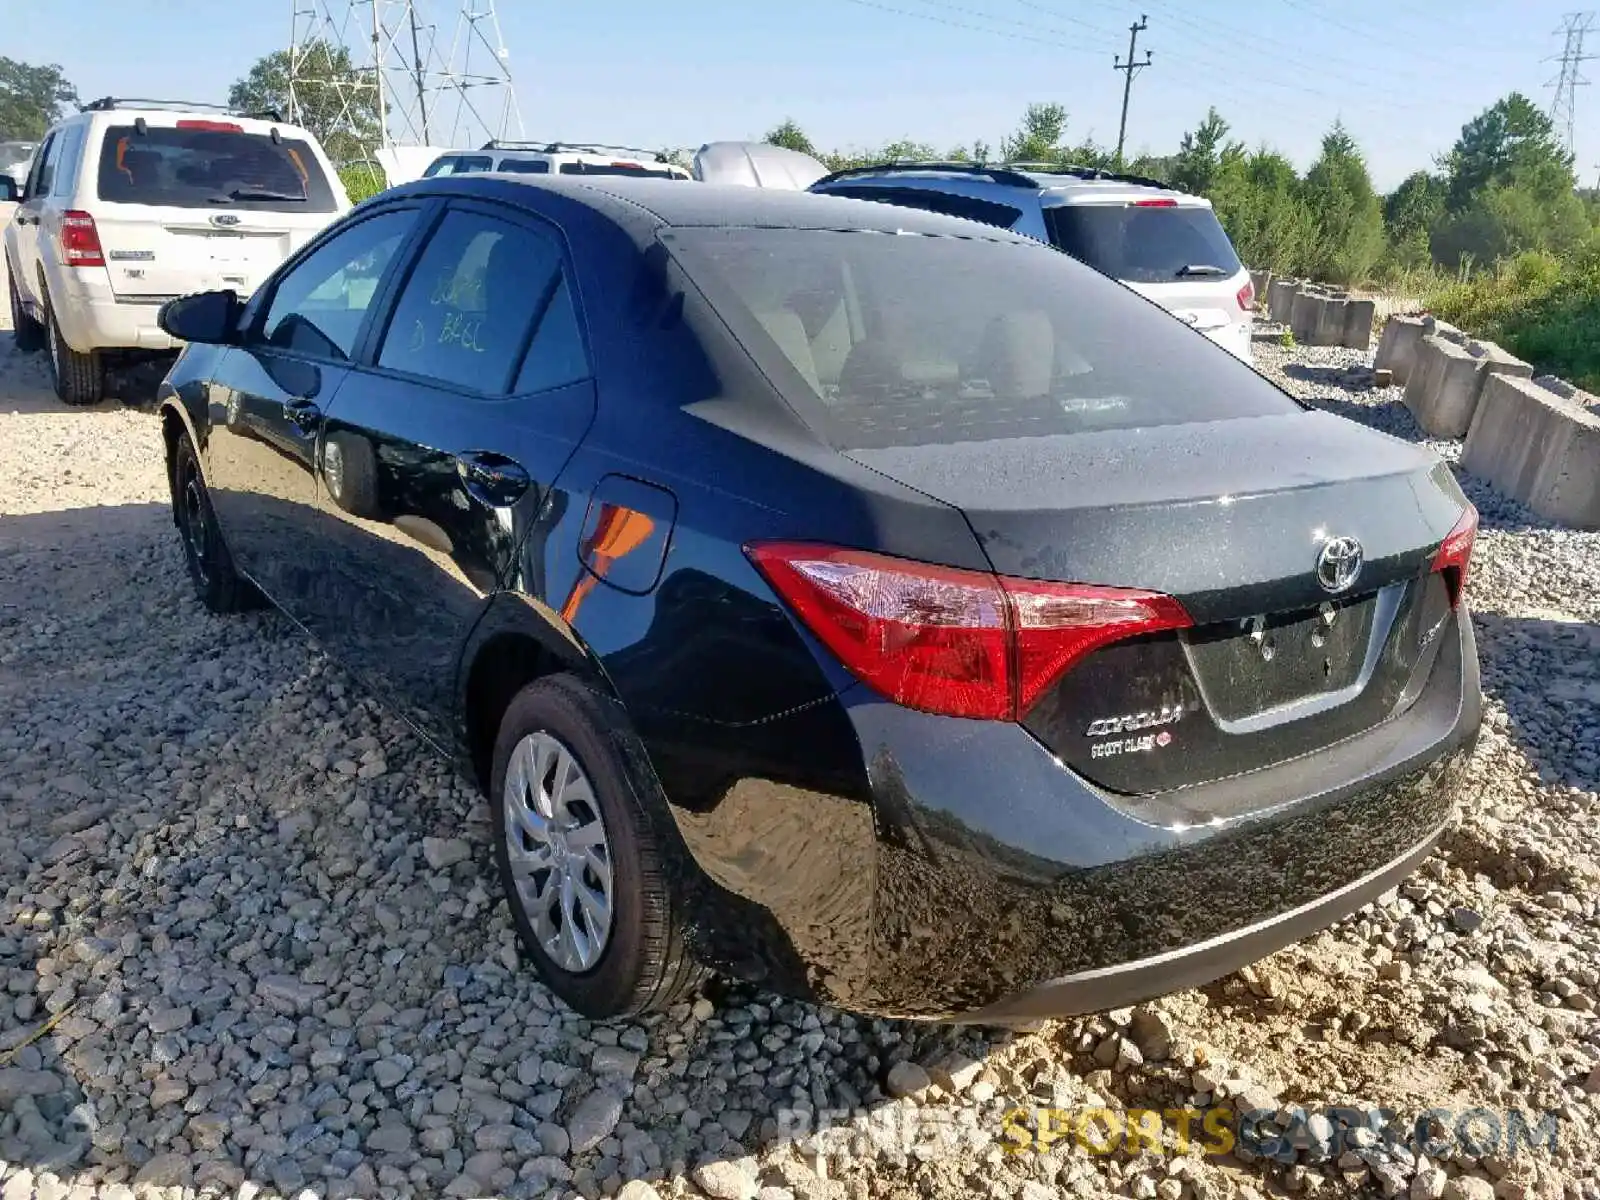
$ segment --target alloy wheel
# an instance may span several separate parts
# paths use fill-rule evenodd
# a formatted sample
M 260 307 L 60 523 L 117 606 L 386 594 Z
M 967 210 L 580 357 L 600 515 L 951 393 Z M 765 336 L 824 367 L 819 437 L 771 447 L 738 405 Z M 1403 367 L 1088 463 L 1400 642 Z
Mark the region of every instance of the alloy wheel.
M 614 914 L 611 852 L 600 808 L 586 772 L 571 751 L 551 733 L 538 731 L 525 736 L 512 752 L 502 798 L 506 843 L 517 896 L 545 954 L 563 971 L 582 974 L 597 965 L 610 939 Z
M 209 526 L 203 492 L 203 484 L 192 462 L 185 462 L 181 475 L 182 485 L 180 493 L 180 522 L 185 545 L 191 567 L 202 588 L 209 583 Z

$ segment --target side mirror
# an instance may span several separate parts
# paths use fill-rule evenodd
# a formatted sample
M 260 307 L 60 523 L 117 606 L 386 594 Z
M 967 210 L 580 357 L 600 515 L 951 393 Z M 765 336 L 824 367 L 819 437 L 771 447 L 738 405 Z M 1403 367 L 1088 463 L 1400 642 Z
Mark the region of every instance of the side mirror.
M 238 323 L 243 307 L 237 294 L 231 290 L 198 293 L 168 301 L 159 310 L 157 321 L 160 328 L 170 336 L 181 341 L 193 343 L 227 345 L 236 341 Z
M 0 203 L 17 203 L 20 199 L 20 189 L 14 178 L 8 174 L 0 173 Z

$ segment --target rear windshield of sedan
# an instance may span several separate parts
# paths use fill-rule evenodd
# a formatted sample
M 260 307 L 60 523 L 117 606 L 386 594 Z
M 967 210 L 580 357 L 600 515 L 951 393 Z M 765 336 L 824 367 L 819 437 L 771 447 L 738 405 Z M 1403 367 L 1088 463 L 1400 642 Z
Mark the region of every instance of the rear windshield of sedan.
M 1051 244 L 1115 279 L 1142 284 L 1234 276 L 1242 269 L 1240 260 L 1211 208 L 1191 205 L 1147 206 L 1120 204 L 1081 204 L 1046 208 L 1043 215 Z
M 335 196 L 314 152 L 304 140 L 284 137 L 275 142 L 269 136 L 227 128 L 222 122 L 202 122 L 200 127 L 147 127 L 142 133 L 133 125 L 109 127 L 104 134 L 98 172 L 98 196 L 102 201 L 166 207 L 214 209 L 233 207 L 244 209 L 328 213 L 336 211 Z
M 678 228 L 662 239 L 775 386 L 818 435 L 840 450 L 1068 434 L 1303 412 L 1303 408 L 1233 355 L 1138 294 L 1039 244 L 944 236 L 767 228 Z

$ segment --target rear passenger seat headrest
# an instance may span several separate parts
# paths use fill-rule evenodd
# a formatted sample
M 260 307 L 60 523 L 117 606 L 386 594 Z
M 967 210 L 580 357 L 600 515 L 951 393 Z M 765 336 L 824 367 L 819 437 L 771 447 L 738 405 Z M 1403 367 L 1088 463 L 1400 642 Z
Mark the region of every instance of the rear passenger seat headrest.
M 1019 310 L 996 317 L 986 329 L 974 374 L 985 379 L 999 396 L 1016 399 L 1033 398 L 1050 394 L 1053 384 L 1056 335 L 1048 316 L 1040 310 Z

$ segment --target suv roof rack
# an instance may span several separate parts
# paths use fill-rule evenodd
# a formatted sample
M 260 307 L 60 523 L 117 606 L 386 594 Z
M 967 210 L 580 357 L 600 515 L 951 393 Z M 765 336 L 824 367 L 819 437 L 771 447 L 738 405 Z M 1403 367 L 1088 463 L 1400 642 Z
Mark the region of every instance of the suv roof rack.
M 106 96 L 79 106 L 81 111 L 113 111 L 133 108 L 178 110 L 197 109 L 221 112 L 243 117 L 268 120 L 283 123 L 283 117 L 275 108 L 256 111 L 245 111 L 232 106 L 201 102 L 162 100 Z
M 1010 167 L 1032 171 L 1039 174 L 1058 174 L 1093 180 L 1107 180 L 1166 190 L 1182 191 L 1168 183 L 1149 177 L 1109 170 L 1104 168 L 1084 166 L 1073 164 L 1041 163 L 1007 163 Z
M 813 186 L 855 176 L 900 172 L 929 171 L 956 173 L 983 176 L 1003 185 L 1036 188 L 1038 183 L 1008 164 L 992 165 L 983 163 L 943 161 L 893 160 L 883 163 L 842 169 L 831 173 L 818 180 Z
M 481 146 L 480 150 L 531 150 L 544 153 L 578 152 L 582 153 L 623 152 L 657 162 L 670 162 L 668 156 L 662 151 L 604 143 L 590 142 L 577 143 L 550 141 L 492 139 Z

